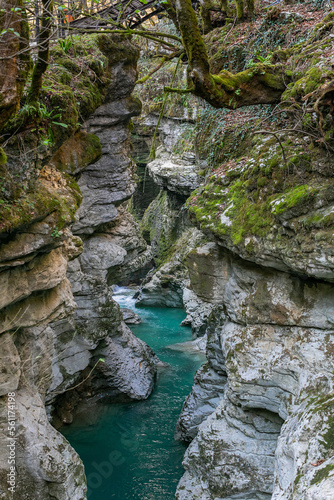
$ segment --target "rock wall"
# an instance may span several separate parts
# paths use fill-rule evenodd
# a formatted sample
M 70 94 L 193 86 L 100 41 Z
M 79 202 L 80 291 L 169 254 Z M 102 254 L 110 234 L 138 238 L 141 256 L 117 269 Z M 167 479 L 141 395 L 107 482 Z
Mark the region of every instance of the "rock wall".
M 134 192 L 133 165 L 131 160 L 128 124 L 131 116 L 140 113 L 140 104 L 130 96 L 136 79 L 136 62 L 139 52 L 127 41 L 118 46 L 118 38 L 96 38 L 108 55 L 104 60 L 105 73 L 96 79 L 88 71 L 95 83 L 104 81 L 103 104 L 96 100 L 96 110 L 81 131 L 77 131 L 66 140 L 58 137 L 58 149 L 37 151 L 38 168 L 32 158 L 23 158 L 7 153 L 12 172 L 22 172 L 28 195 L 2 204 L 12 218 L 3 224 L 1 218 L 0 279 L 2 298 L 0 304 L 0 351 L 1 363 L 0 386 L 0 499 L 31 499 L 84 500 L 86 496 L 86 481 L 82 462 L 63 436 L 49 423 L 45 404 L 56 425 L 72 421 L 74 406 L 89 395 L 93 399 L 98 396 L 139 399 L 148 397 L 153 387 L 156 368 L 154 355 L 148 347 L 133 335 L 124 322 L 118 305 L 113 300 L 110 286 L 120 277 L 120 266 L 130 276 L 150 260 L 151 254 L 127 208 L 127 200 Z M 9 452 L 15 453 L 14 492 L 9 491 Z M 10 153 L 18 151 L 17 144 L 28 140 L 24 133 L 13 144 Z M 1 168 L 5 170 L 7 157 L 3 153 Z M 5 171 L 7 185 L 11 187 L 9 170 Z M 13 421 L 14 445 L 8 422 Z M 29 192 L 34 178 L 39 188 Z M 29 162 L 28 168 L 22 169 L 23 161 Z M 83 195 L 83 201 L 76 215 L 77 207 Z M 42 205 L 40 193 L 45 197 Z M 75 180 L 79 182 L 81 195 Z
M 32 225 L 16 234 L 7 245 L 1 245 L 1 286 L 2 294 L 0 350 L 1 354 L 0 399 L 1 423 L 0 427 L 1 441 L 0 466 L 0 497 L 4 499 L 39 498 L 76 499 L 84 499 L 86 490 L 84 470 L 81 460 L 68 443 L 48 422 L 44 404 L 45 394 L 52 381 L 52 360 L 56 353 L 53 330 L 49 325 L 54 321 L 62 321 L 73 314 L 76 307 L 66 273 L 68 259 L 77 257 L 81 249 L 69 230 L 65 230 L 59 240 L 53 237 L 55 218 L 51 215 L 45 219 Z M 16 487 L 13 494 L 8 490 L 9 452 L 11 444 L 15 460 L 14 483 Z M 13 429 L 13 435 L 10 434 L 9 429 Z M 13 422 L 12 428 L 7 422 Z
M 332 305 L 333 285 L 312 278 L 302 279 L 290 274 L 257 266 L 237 258 L 213 242 L 190 253 L 188 263 L 192 289 L 201 299 L 217 304 L 209 321 L 207 351 L 208 362 L 197 374 L 192 392 L 185 403 L 178 426 L 181 436 L 190 440 L 196 435 L 186 453 L 184 464 L 186 472 L 179 484 L 177 498 L 221 498 L 330 499 L 334 486 L 331 471 L 333 467 L 332 421 L 333 417 L 333 356 L 332 347 L 334 311 Z
M 120 277 L 130 275 L 146 265 L 151 258 L 151 253 L 141 236 L 137 225 L 127 209 L 125 202 L 135 192 L 134 165 L 130 157 L 131 151 L 128 124 L 132 116 L 140 114 L 140 102 L 130 96 L 137 78 L 135 62 L 139 52 L 128 43 L 124 43 L 124 58 L 112 67 L 111 83 L 108 88 L 104 104 L 100 106 L 84 125 L 85 130 L 96 135 L 101 141 L 102 157 L 83 170 L 78 180 L 78 184 L 83 195 L 83 201 L 78 211 L 72 230 L 83 239 L 83 253 L 68 266 L 68 274 L 77 307 L 73 322 L 61 322 L 53 325 L 61 350 L 61 356 L 53 363 L 54 377 L 47 399 L 50 410 L 56 413 L 56 420 L 68 422 L 72 420 L 71 410 L 84 395 L 92 397 L 103 392 L 110 399 L 121 396 L 137 399 L 146 398 L 152 390 L 155 376 L 155 366 L 150 349 L 132 334 L 123 322 L 119 307 L 112 298 L 111 285 L 119 281 Z M 79 381 L 83 370 L 89 373 L 94 368 L 92 375 L 86 383 L 86 390 L 82 384 L 79 391 L 72 391 L 57 398 L 58 394 Z
M 176 498 L 180 500 L 226 499 L 259 500 L 329 500 L 334 497 L 333 390 L 333 171 L 333 127 L 332 112 L 323 99 L 320 123 L 309 96 L 319 95 L 332 78 L 331 59 L 321 57 L 320 44 L 329 48 L 332 59 L 333 15 L 307 9 L 299 13 L 300 5 L 282 5 L 276 11 L 269 10 L 255 27 L 245 23 L 247 32 L 228 24 L 207 34 L 206 41 L 212 70 L 240 71 L 251 67 L 260 47 L 269 62 L 278 62 L 280 52 L 294 56 L 293 78 L 277 107 L 257 106 L 236 110 L 213 110 L 198 101 L 193 108 L 197 113 L 197 124 L 192 123 L 193 115 L 178 114 L 178 103 L 169 106 L 160 130 L 161 149 L 157 149 L 157 158 L 148 165 L 148 172 L 163 191 L 146 212 L 143 225 L 158 253 L 167 232 L 164 220 L 170 212 L 169 200 L 177 193 L 191 196 L 181 210 L 190 215 L 193 226 L 188 222 L 158 263 L 158 270 L 150 275 L 140 291 L 138 302 L 142 303 L 184 306 L 188 312 L 185 323 L 193 325 L 194 336 L 207 334 L 206 362 L 196 374 L 193 388 L 184 405 L 176 430 L 176 437 L 190 442 L 184 461 L 185 473 L 178 486 Z M 167 69 L 146 92 L 145 116 L 140 123 L 147 142 L 147 134 L 161 105 L 156 96 L 160 87 L 167 84 L 171 72 Z M 278 131 L 280 140 L 268 133 L 252 136 L 257 124 L 262 129 Z M 304 115 L 295 111 L 286 115 L 277 109 L 290 109 L 297 101 L 305 111 Z M 312 138 L 309 123 L 318 134 L 326 120 L 326 133 Z M 178 227 L 177 219 L 169 216 L 169 235 Z M 301 48 L 312 42 L 309 58 Z M 190 194 L 192 179 L 200 186 Z M 306 100 L 309 106 L 307 110 L 302 106 Z M 292 46 L 299 42 L 298 51 Z

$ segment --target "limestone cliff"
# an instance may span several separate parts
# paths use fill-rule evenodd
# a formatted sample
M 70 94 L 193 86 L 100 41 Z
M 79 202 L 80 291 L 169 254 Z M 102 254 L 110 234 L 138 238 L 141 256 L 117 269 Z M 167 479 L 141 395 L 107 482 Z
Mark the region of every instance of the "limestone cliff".
M 185 456 L 184 465 L 186 471 L 179 484 L 176 495 L 179 500 L 202 499 L 236 499 L 329 500 L 334 496 L 333 399 L 333 253 L 332 184 L 333 146 L 332 93 L 322 102 L 325 91 L 331 89 L 333 56 L 333 15 L 296 6 L 284 5 L 270 11 L 253 25 L 227 26 L 213 30 L 206 38 L 213 71 L 250 68 L 261 46 L 261 57 L 269 62 L 292 56 L 295 62 L 292 78 L 277 107 L 255 106 L 234 111 L 214 110 L 197 101 L 197 124 L 169 109 L 160 129 L 160 142 L 165 149 L 147 168 L 163 191 L 147 210 L 142 223 L 146 232 L 150 220 L 150 238 L 156 251 L 158 270 L 143 284 L 138 302 L 160 304 L 163 296 L 165 305 L 184 305 L 188 313 L 186 323 L 192 324 L 195 336 L 207 334 L 206 362 L 196 375 L 193 388 L 184 405 L 176 430 L 177 437 L 191 442 Z M 181 237 L 173 237 L 179 221 L 160 229 L 171 207 L 164 200 L 171 200 L 176 191 L 184 193 L 184 178 L 191 180 L 194 172 L 200 185 L 179 209 L 189 213 L 194 226 L 184 224 Z M 158 98 L 152 95 L 146 108 L 146 125 L 152 118 Z M 179 133 L 166 138 L 166 123 L 175 122 Z M 201 232 L 201 239 L 194 241 L 189 235 Z M 188 168 L 190 156 L 194 166 L 190 176 Z M 170 250 L 159 254 L 162 243 Z
M 13 134 L 9 124 L 5 130 L 6 146 L 1 152 L 1 217 L 0 278 L 1 290 L 0 317 L 0 354 L 1 358 L 0 395 L 1 421 L 0 484 L 0 499 L 86 499 L 86 483 L 82 461 L 64 438 L 49 424 L 45 404 L 56 423 L 71 422 L 73 406 L 88 395 L 141 399 L 147 397 L 152 390 L 155 374 L 155 361 L 152 351 L 133 335 L 123 321 L 118 305 L 113 301 L 110 285 L 114 283 L 120 264 L 130 274 L 150 260 L 150 253 L 126 207 L 126 201 L 134 191 L 133 168 L 130 153 L 128 122 L 132 116 L 140 112 L 140 104 L 131 95 L 136 77 L 137 49 L 127 41 L 101 35 L 75 41 L 69 55 L 57 45 L 51 53 L 51 67 L 46 75 L 43 90 L 44 107 L 39 115 L 39 128 L 24 127 Z M 8 431 L 13 431 L 15 462 L 15 493 L 9 491 L 8 460 L 12 438 Z M 8 421 L 15 421 L 9 429 Z

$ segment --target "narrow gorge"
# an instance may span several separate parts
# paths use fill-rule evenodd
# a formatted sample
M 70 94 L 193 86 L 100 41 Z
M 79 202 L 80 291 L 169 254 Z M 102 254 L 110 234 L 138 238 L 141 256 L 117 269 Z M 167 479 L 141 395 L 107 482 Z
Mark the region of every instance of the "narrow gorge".
M 2 58 L 1 94 L 0 211 L 0 500 L 104 500 L 108 498 L 148 500 L 331 500 L 334 496 L 334 134 L 334 43 L 334 15 L 326 3 L 283 2 L 271 7 L 262 1 L 242 20 L 233 4 L 218 7 L 214 1 L 192 11 L 200 20 L 204 50 L 210 69 L 211 83 L 199 83 L 195 45 L 192 53 L 182 25 L 182 0 L 173 7 L 144 25 L 143 33 L 86 33 L 51 42 L 37 109 L 29 103 L 31 61 L 23 47 L 25 19 L 16 20 L 15 58 Z M 228 95 L 231 104 L 217 105 L 218 96 Z M 210 29 L 205 28 L 205 9 L 209 11 Z M 262 86 L 271 89 L 271 98 L 267 98 Z M 170 42 L 179 44 L 174 55 Z M 9 28 L 3 36 L 14 37 Z

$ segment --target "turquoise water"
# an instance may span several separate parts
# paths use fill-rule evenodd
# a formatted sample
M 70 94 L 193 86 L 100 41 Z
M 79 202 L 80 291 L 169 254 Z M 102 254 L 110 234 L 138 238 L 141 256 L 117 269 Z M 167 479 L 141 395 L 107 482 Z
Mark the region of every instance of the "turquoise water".
M 82 458 L 86 470 L 89 500 L 105 500 L 109 499 L 126 500 L 130 499 L 143 500 L 166 500 L 173 499 L 178 481 L 183 473 L 182 460 L 186 448 L 184 444 L 174 440 L 174 430 L 184 400 L 190 390 L 195 372 L 204 360 L 203 354 L 189 353 L 169 348 L 173 344 L 191 340 L 191 328 L 178 326 L 185 316 L 184 310 L 165 308 L 135 308 L 131 290 L 119 287 L 114 297 L 121 306 L 134 309 L 142 318 L 142 324 L 130 326 L 134 333 L 152 347 L 161 360 L 168 363 L 167 367 L 159 368 L 157 383 L 154 391 L 148 400 L 128 403 L 99 405 L 94 409 L 94 415 L 88 412 L 83 419 L 62 430 L 63 433 Z

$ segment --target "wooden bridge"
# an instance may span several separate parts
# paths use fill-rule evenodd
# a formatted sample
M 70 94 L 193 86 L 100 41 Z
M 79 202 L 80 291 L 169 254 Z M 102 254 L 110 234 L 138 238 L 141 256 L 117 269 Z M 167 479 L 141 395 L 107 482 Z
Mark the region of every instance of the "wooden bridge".
M 69 35 L 73 30 L 82 31 L 96 30 L 105 28 L 112 29 L 117 29 L 122 25 L 130 28 L 134 28 L 162 12 L 164 7 L 159 0 L 101 0 L 97 5 L 91 0 L 91 9 L 82 12 L 82 6 L 87 4 L 88 0 L 66 0 L 67 6 L 55 7 L 50 15 L 53 19 L 53 30 L 52 39 L 62 38 Z M 27 9 L 27 18 L 31 32 L 36 36 L 31 40 L 38 43 L 41 26 L 41 17 L 43 8 L 40 0 L 35 0 L 34 9 Z
M 69 27 L 86 31 L 99 29 L 106 27 L 113 30 L 113 24 L 107 22 L 108 18 L 119 24 L 125 24 L 130 28 L 134 28 L 156 15 L 162 12 L 164 8 L 158 0 L 147 0 L 145 4 L 139 0 L 111 0 L 110 5 L 103 9 L 95 12 L 91 16 L 81 17 L 70 22 Z

